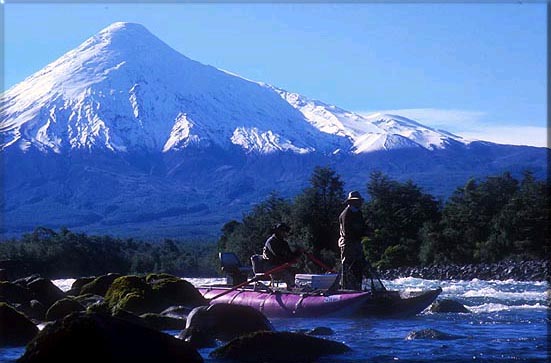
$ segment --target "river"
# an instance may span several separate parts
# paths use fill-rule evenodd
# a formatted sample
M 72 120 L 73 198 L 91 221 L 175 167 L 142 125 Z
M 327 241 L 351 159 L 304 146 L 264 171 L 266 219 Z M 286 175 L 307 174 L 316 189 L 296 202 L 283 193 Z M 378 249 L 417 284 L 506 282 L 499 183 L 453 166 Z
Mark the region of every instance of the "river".
M 451 313 L 443 314 L 431 313 L 427 310 L 412 318 L 400 319 L 349 318 L 287 319 L 271 319 L 277 330 L 294 331 L 322 326 L 331 328 L 335 334 L 326 338 L 346 343 L 353 350 L 347 354 L 320 358 L 319 363 L 394 362 L 550 362 L 548 327 L 550 323 L 549 302 L 550 287 L 546 282 L 504 281 L 485 281 L 476 279 L 467 281 L 441 281 L 412 278 L 403 278 L 394 280 L 382 280 L 387 288 L 410 291 L 440 287 L 444 290 L 438 299 L 447 298 L 462 302 L 472 313 Z M 406 340 L 409 332 L 432 329 L 454 336 L 453 339 L 442 340 L 426 339 Z M 0 348 L 0 362 L 13 362 L 24 353 L 24 347 Z M 74 279 L 53 281 L 63 290 L 68 290 Z M 195 284 L 220 282 L 220 279 L 187 279 Z M 213 363 L 219 362 L 208 357 L 211 348 L 199 350 L 206 362 Z M 169 334 L 177 335 L 178 331 L 168 331 Z

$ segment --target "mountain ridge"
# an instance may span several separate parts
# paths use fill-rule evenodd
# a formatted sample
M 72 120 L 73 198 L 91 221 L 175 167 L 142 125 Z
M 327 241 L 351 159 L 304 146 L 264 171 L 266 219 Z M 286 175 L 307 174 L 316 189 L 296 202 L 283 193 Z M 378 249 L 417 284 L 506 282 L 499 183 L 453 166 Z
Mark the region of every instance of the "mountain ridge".
M 3 149 L 17 143 L 21 149 L 36 147 L 43 151 L 61 152 L 65 149 L 104 147 L 113 151 L 125 152 L 133 147 L 164 151 L 213 143 L 224 146 L 237 145 L 249 152 L 267 153 L 281 151 L 290 151 L 298 153 L 321 152 L 347 152 L 360 153 L 396 147 L 422 147 L 430 149 L 443 147 L 451 140 L 464 144 L 465 140 L 449 133 L 443 133 L 400 116 L 379 114 L 364 116 L 260 82 L 250 81 L 240 76 L 194 61 L 175 51 L 140 25 L 131 23 L 115 23 L 102 30 L 74 49 L 6 92 L 0 108 L 9 121 L 0 131 L 8 141 L 1 144 Z
M 376 114 L 365 116 L 260 82 L 252 81 L 192 60 L 170 48 L 139 24 L 115 23 L 5 92 L 0 102 L 3 198 L 0 237 L 8 237 L 31 231 L 38 225 L 54 228 L 65 226 L 77 231 L 143 238 L 216 238 L 223 223 L 239 218 L 273 192 L 290 199 L 307 186 L 312 170 L 317 166 L 330 167 L 341 176 L 346 188 L 364 191 L 371 172 L 376 170 L 402 181 L 411 179 L 427 192 L 443 200 L 471 177 L 481 178 L 507 171 L 519 176 L 524 169 L 531 169 L 537 178 L 545 178 L 549 149 L 506 145 L 467 140 L 453 134 L 436 130 L 399 115 Z

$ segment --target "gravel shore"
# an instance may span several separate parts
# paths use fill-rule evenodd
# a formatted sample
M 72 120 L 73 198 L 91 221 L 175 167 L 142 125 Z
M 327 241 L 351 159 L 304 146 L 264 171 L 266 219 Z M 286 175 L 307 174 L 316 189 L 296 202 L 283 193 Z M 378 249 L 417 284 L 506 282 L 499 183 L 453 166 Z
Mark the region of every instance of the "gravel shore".
M 550 281 L 551 262 L 547 260 L 539 260 L 521 261 L 507 260 L 491 264 L 474 264 L 460 265 L 452 264 L 446 265 L 442 264 L 438 264 L 422 267 L 404 267 L 379 271 L 380 277 L 384 279 L 393 279 L 403 277 L 415 277 L 427 279 L 442 280 L 470 280 L 475 278 L 483 280 L 506 280 L 511 279 L 519 281 Z

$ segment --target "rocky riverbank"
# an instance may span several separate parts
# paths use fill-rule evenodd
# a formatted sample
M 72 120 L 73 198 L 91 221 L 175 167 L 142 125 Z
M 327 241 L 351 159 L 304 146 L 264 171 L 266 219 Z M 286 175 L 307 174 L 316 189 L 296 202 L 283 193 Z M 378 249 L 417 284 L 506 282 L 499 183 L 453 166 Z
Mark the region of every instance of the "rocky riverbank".
M 421 267 L 406 267 L 384 270 L 379 272 L 380 277 L 384 279 L 394 279 L 404 277 L 414 277 L 435 280 L 471 280 L 476 278 L 483 280 L 506 280 L 511 279 L 519 281 L 550 281 L 551 262 L 547 260 L 539 260 L 521 261 L 507 260 L 491 264 L 486 263 L 461 265 L 453 264 L 446 265 L 442 264 L 437 264 Z

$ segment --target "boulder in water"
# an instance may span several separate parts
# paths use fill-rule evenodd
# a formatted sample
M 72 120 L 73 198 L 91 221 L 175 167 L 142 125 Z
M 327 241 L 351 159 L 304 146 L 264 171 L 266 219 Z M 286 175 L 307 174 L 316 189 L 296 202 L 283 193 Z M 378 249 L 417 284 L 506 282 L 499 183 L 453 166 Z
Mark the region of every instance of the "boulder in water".
M 111 309 L 121 309 L 130 311 L 137 314 L 150 313 L 159 313 L 170 306 L 177 305 L 183 305 L 194 307 L 201 305 L 206 305 L 207 301 L 191 283 L 173 276 L 160 279 L 149 279 L 149 284 L 145 278 L 131 275 L 122 276 L 114 280 L 105 295 L 105 300 Z
M 186 323 L 186 319 L 172 317 L 154 313 L 147 313 L 140 315 L 140 317 L 146 325 L 154 329 L 159 330 L 181 330 L 185 329 Z
M 160 362 L 167 363 L 179 363 L 183 362 L 196 363 L 204 362 L 202 358 L 196 350 L 188 343 L 175 338 L 169 335 L 107 315 L 100 314 L 74 313 L 52 324 L 47 325 L 27 346 L 25 353 L 19 359 L 17 363 L 59 362 L 92 362 L 115 363 L 125 362 L 142 363 Z
M 320 357 L 328 355 L 340 354 L 350 351 L 349 347 L 342 343 L 298 333 L 286 332 L 262 331 L 235 338 L 223 346 L 216 349 L 209 354 L 213 358 L 230 359 L 241 362 L 262 362 L 266 363 L 303 362 L 310 362 L 315 361 Z
M 26 315 L 29 319 L 33 319 L 39 321 L 44 321 L 47 309 L 40 301 L 34 299 L 26 303 L 16 306 L 16 309 Z
M 45 317 L 47 321 L 52 321 L 60 319 L 72 313 L 85 310 L 84 306 L 74 299 L 70 298 L 65 298 L 55 302 L 47 311 Z
M 193 309 L 194 308 L 191 308 L 186 306 L 178 305 L 176 306 L 171 306 L 162 311 L 160 314 L 166 316 L 177 318 L 185 319 Z
M 44 278 L 39 278 L 32 281 L 27 285 L 28 289 L 32 291 L 36 300 L 40 301 L 44 306 L 48 308 L 52 305 L 57 301 L 66 297 L 66 294 L 49 280 Z
M 97 278 L 93 276 L 90 277 L 81 277 L 76 279 L 71 286 L 71 288 L 65 293 L 68 295 L 76 296 L 81 295 L 81 290 L 83 286 L 95 280 Z
M 117 273 L 110 273 L 105 275 L 100 276 L 90 281 L 86 277 L 84 281 L 89 281 L 83 285 L 77 295 L 92 294 L 99 295 L 104 297 L 114 280 L 122 276 L 121 274 Z M 81 283 L 77 283 L 78 279 L 76 282 L 72 285 L 76 287 Z M 75 286 L 75 283 L 78 284 Z
M 465 337 L 450 334 L 446 333 L 433 329 L 424 329 L 419 331 L 413 331 L 408 334 L 405 339 L 408 340 L 426 339 L 437 340 L 451 340 L 464 338 Z
M 274 330 L 272 325 L 266 317 L 259 311 L 251 307 L 221 303 L 208 306 L 203 306 L 193 309 L 187 318 L 186 329 L 180 334 L 180 338 L 190 342 L 198 347 L 209 346 L 213 346 L 216 339 L 223 341 L 227 341 L 242 335 L 258 331 L 270 331 Z
M 190 282 L 168 274 L 164 274 L 153 279 L 149 274 L 149 280 L 146 276 L 147 283 L 151 286 L 152 292 L 155 298 L 160 304 L 157 312 L 160 312 L 171 306 L 178 305 L 194 307 L 209 304 L 203 296 Z
M 5 303 L 0 302 L 0 347 L 13 346 L 24 346 L 31 340 L 32 340 L 39 331 L 37 327 L 28 318 Z
M 18 284 L 13 283 L 5 281 L 0 281 L 0 301 L 11 303 L 17 303 L 21 304 L 29 302 L 32 298 L 32 292 L 27 288 Z
M 454 300 L 448 299 L 443 299 L 435 302 L 431 305 L 430 310 L 431 312 L 440 313 L 470 313 L 470 311 L 462 304 Z

